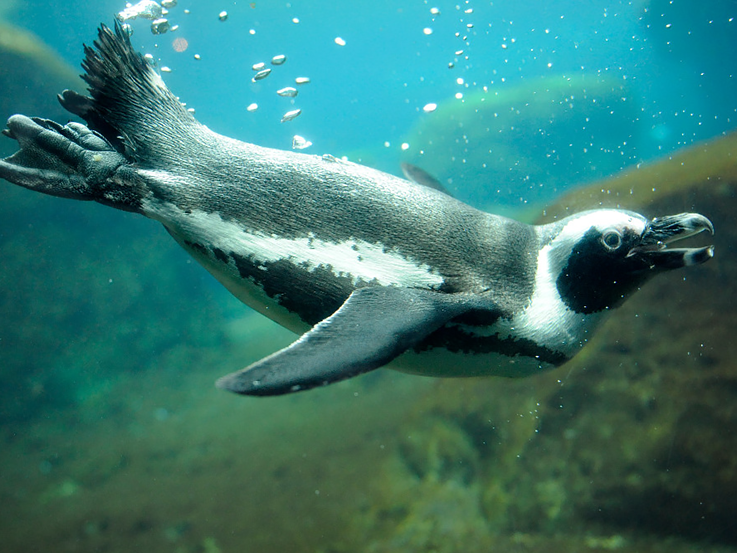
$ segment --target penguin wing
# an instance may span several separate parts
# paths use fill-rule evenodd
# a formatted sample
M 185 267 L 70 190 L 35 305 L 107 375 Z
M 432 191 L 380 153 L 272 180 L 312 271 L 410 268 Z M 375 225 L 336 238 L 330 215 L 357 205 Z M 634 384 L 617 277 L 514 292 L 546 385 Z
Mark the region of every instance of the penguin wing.
M 279 395 L 325 385 L 355 376 L 382 367 L 454 318 L 470 311 L 499 311 L 493 303 L 476 295 L 443 293 L 427 290 L 378 286 L 356 289 L 336 312 L 316 325 L 291 345 L 241 370 L 222 377 L 217 383 L 217 387 L 245 395 Z

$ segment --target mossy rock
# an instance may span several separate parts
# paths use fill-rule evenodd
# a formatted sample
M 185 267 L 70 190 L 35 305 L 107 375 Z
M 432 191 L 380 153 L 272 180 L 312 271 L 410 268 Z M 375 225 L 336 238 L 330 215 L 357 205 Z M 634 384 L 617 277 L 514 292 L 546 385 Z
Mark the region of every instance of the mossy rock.
M 451 99 L 440 104 L 435 112 L 423 114 L 405 139 L 410 148 L 404 152 L 403 161 L 417 165 L 439 178 L 457 197 L 476 206 L 499 212 L 499 206 L 523 207 L 526 203 L 536 203 L 556 197 L 572 186 L 612 174 L 636 159 L 639 141 L 637 134 L 637 105 L 630 97 L 626 80 L 597 74 L 571 76 L 554 76 L 531 80 L 519 86 L 500 86 L 490 90 L 470 93 L 461 100 Z

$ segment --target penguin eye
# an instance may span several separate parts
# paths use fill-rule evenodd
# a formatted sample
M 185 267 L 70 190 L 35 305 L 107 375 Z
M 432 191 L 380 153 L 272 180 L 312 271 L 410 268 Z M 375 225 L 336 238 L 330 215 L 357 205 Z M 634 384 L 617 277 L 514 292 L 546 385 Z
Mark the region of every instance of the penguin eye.
M 601 242 L 604 247 L 609 251 L 613 251 L 619 248 L 622 242 L 622 236 L 617 230 L 611 229 L 604 232 L 601 237 Z

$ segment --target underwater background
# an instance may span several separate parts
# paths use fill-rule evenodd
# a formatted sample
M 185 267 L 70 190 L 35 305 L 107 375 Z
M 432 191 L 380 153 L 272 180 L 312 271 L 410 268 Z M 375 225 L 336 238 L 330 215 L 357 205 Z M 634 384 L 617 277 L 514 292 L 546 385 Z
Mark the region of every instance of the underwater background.
M 291 149 L 295 134 L 312 143 L 304 153 L 333 154 L 399 175 L 402 160 L 416 164 L 437 177 L 455 196 L 477 207 L 535 223 L 604 204 L 637 210 L 651 216 L 695 210 L 714 221 L 716 257 L 706 265 L 657 277 L 616 312 L 577 358 L 555 371 L 525 379 L 429 379 L 383 370 L 308 393 L 266 399 L 237 397 L 214 389 L 213 381 L 284 346 L 296 337 L 236 301 L 152 221 L 97 205 L 46 197 L 0 181 L 0 552 L 414 552 L 737 551 L 737 228 L 737 2 L 724 0 L 549 1 L 299 1 L 218 2 L 189 0 L 169 8 L 168 21 L 179 28 L 154 36 L 146 19 L 130 20 L 133 44 L 151 55 L 172 91 L 214 131 L 263 146 Z M 111 26 L 124 1 L 58 2 L 0 0 L 0 121 L 15 113 L 68 121 L 55 96 L 65 88 L 84 89 L 79 64 L 101 21 Z M 275 94 L 299 77 L 310 78 L 292 98 Z M 254 63 L 273 68 L 270 75 L 254 83 Z M 0 137 L 0 157 L 14 153 L 15 141 Z M 280 123 L 285 113 L 297 109 L 300 116 Z M 284 65 L 269 64 L 275 55 L 286 55 Z

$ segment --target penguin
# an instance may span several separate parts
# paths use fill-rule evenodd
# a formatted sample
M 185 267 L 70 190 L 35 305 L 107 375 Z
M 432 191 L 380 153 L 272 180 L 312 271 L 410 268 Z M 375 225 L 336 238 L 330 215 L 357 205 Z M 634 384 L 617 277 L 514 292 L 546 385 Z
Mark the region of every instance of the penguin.
M 650 219 L 629 210 L 603 209 L 582 212 L 549 224 L 536 226 L 480 211 L 452 197 L 430 175 L 411 167 L 404 167 L 408 180 L 336 158 L 265 148 L 219 135 L 197 121 L 172 94 L 154 68 L 132 47 L 127 34 L 117 22 L 113 30 L 102 24 L 92 47 L 85 45 L 84 78 L 89 87 L 89 96 L 66 90 L 58 97 L 63 107 L 86 122 L 64 124 L 14 114 L 3 134 L 17 141 L 20 150 L 0 162 L 0 178 L 29 189 L 58 197 L 98 202 L 122 210 L 138 213 L 161 223 L 173 238 L 242 302 L 300 335 L 293 344 L 217 381 L 219 387 L 239 394 L 261 396 L 280 395 L 337 382 L 384 366 L 416 374 L 447 377 L 493 375 L 521 377 L 563 364 L 582 349 L 601 320 L 655 274 L 707 262 L 714 254 L 713 247 L 672 248 L 670 243 L 705 231 L 714 234 L 713 224 L 702 214 L 684 213 Z

